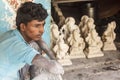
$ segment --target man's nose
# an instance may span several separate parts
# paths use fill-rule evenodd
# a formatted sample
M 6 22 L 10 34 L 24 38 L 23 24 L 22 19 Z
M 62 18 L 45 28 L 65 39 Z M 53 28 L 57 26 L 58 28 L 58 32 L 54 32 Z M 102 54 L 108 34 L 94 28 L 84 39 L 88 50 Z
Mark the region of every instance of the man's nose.
M 42 26 L 41 28 L 40 26 L 39 32 L 42 33 L 44 32 L 44 26 Z

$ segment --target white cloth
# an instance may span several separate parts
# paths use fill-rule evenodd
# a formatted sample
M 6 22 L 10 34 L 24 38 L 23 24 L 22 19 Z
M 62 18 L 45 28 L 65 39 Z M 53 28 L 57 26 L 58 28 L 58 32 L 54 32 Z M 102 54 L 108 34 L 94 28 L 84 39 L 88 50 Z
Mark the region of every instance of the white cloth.
M 53 74 L 45 70 L 41 70 L 41 73 L 39 75 L 32 79 L 33 80 L 62 80 L 62 76 L 61 75 Z

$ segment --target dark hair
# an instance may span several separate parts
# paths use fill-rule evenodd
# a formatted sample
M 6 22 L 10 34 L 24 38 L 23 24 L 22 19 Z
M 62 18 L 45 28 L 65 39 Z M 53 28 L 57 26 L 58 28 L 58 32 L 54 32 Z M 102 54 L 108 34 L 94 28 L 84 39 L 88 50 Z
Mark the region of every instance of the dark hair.
M 43 4 L 38 3 L 40 4 L 38 4 L 31 2 L 26 2 L 24 3 L 23 3 L 17 11 L 16 22 L 17 29 L 20 30 L 20 24 L 23 23 L 26 25 L 27 25 L 27 23 L 33 20 L 36 20 L 41 21 L 45 20 L 48 15 L 47 10 L 41 5 Z

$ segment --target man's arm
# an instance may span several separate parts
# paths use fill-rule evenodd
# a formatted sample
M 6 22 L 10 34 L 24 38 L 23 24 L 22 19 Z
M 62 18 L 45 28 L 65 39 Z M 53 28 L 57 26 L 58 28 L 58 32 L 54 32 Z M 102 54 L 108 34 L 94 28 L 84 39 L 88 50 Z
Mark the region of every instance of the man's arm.
M 39 45 L 39 46 L 50 58 L 51 59 L 56 60 L 55 56 L 48 46 L 47 45 L 42 39 L 39 40 L 35 42 Z

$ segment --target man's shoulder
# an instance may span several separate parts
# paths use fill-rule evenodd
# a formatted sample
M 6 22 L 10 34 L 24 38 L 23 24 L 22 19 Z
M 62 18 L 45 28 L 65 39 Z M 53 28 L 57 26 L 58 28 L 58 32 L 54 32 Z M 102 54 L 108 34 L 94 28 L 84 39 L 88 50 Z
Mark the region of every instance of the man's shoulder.
M 15 28 L 15 30 L 11 30 L 6 32 L 2 34 L 0 34 L 0 42 L 3 43 L 10 43 L 13 42 L 11 43 L 18 42 L 24 43 L 25 42 L 23 38 L 19 32 L 19 30 L 18 32 Z

